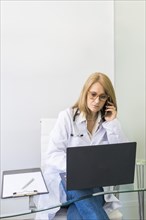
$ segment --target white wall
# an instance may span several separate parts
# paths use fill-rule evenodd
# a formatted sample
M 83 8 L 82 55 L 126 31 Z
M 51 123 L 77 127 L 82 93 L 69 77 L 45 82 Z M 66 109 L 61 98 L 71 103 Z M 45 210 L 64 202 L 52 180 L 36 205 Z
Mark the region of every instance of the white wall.
M 114 2 L 115 27 L 114 31 L 115 35 L 115 85 L 118 99 L 119 113 L 119 117 L 123 127 L 130 140 L 134 140 L 138 142 L 137 149 L 137 159 L 146 159 L 146 97 L 145 93 L 146 89 L 146 83 L 145 72 L 146 74 L 145 63 L 146 59 L 145 54 L 145 38 L 146 40 L 145 31 L 145 12 L 146 6 L 145 1 L 122 1 L 119 0 Z M 127 193 L 125 194 L 120 194 L 120 199 L 123 205 L 122 210 L 123 216 L 124 214 L 124 219 L 133 220 L 139 219 L 138 214 L 138 198 L 137 193 Z M 145 211 L 145 217 L 146 215 L 146 209 Z M 146 204 L 146 197 L 145 202 Z M 145 176 L 146 179 L 146 173 Z
M 137 159 L 146 159 L 146 94 L 145 96 L 146 88 L 146 80 L 145 76 L 146 72 L 145 63 L 146 59 L 145 48 L 146 39 L 145 32 L 146 23 L 145 25 L 145 1 L 115 1 L 115 85 L 118 99 L 119 109 L 119 116 L 125 131 L 128 136 L 130 140 L 134 140 L 138 142 L 137 151 Z
M 1 1 L 1 35 L 2 39 L 1 54 L 1 62 L 2 66 L 1 77 L 2 105 L 1 114 L 2 118 L 1 127 L 1 170 L 20 169 L 40 166 L 40 119 L 47 117 L 56 117 L 61 110 L 73 104 L 78 97 L 81 88 L 85 80 L 90 73 L 97 71 L 106 72 L 114 81 L 114 42 L 113 1 L 16 1 Z M 6 206 L 2 200 L 2 210 L 6 213 L 14 211 L 20 211 L 22 206 L 26 208 L 26 203 L 20 207 L 13 200 L 9 200 Z
M 14 169 L 40 166 L 40 118 L 45 117 L 56 117 L 61 110 L 73 104 L 76 100 L 79 94 L 82 85 L 88 75 L 95 71 L 100 71 L 107 72 L 112 79 L 114 74 L 113 23 L 113 1 L 106 2 L 104 1 L 78 1 L 1 1 L 2 45 L 2 72 L 1 76 L 2 82 L 2 158 L 2 169 Z

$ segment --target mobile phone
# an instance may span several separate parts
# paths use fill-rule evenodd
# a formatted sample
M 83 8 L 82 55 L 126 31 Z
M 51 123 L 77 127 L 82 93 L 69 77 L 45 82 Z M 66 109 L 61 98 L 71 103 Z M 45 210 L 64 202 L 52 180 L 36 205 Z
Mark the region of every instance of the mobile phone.
M 106 112 L 107 105 L 108 107 L 110 105 L 109 102 L 112 102 L 111 97 L 108 97 L 108 98 L 102 110 L 102 118 L 104 119 L 105 116 L 109 115 L 109 117 L 112 113 L 110 111 Z

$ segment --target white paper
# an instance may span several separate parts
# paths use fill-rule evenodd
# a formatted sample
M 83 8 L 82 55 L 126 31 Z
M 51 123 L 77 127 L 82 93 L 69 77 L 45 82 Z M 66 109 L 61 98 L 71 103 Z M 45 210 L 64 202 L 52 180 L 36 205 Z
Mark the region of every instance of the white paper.
M 3 192 L 2 197 L 9 197 L 14 196 L 14 193 L 27 194 L 28 193 L 34 192 L 35 189 L 38 193 L 43 193 L 48 192 L 41 172 L 37 171 L 39 172 L 18 173 L 14 174 L 7 174 L 3 176 Z

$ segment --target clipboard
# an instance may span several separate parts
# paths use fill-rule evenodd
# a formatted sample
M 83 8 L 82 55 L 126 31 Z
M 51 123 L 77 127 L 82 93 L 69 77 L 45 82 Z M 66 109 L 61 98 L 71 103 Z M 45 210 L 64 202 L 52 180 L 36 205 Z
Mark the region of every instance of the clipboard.
M 13 170 L 3 171 L 2 180 L 2 193 L 1 198 L 10 198 L 26 196 L 31 196 L 41 194 L 49 193 L 44 177 L 40 168 L 30 168 L 32 169 L 27 169 Z

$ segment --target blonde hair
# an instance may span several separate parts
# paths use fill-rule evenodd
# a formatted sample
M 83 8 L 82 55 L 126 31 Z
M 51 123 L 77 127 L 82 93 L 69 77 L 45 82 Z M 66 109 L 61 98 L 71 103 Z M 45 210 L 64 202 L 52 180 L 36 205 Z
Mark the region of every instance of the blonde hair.
M 110 100 L 116 108 L 117 110 L 117 105 L 115 93 L 112 83 L 108 76 L 106 74 L 99 72 L 94 72 L 96 73 L 92 73 L 86 81 L 81 91 L 79 98 L 76 103 L 71 107 L 76 108 L 77 108 L 86 116 L 88 114 L 90 114 L 90 111 L 87 106 L 87 95 L 90 88 L 94 83 L 98 82 L 102 85 L 104 89 L 106 94 L 109 96 Z

